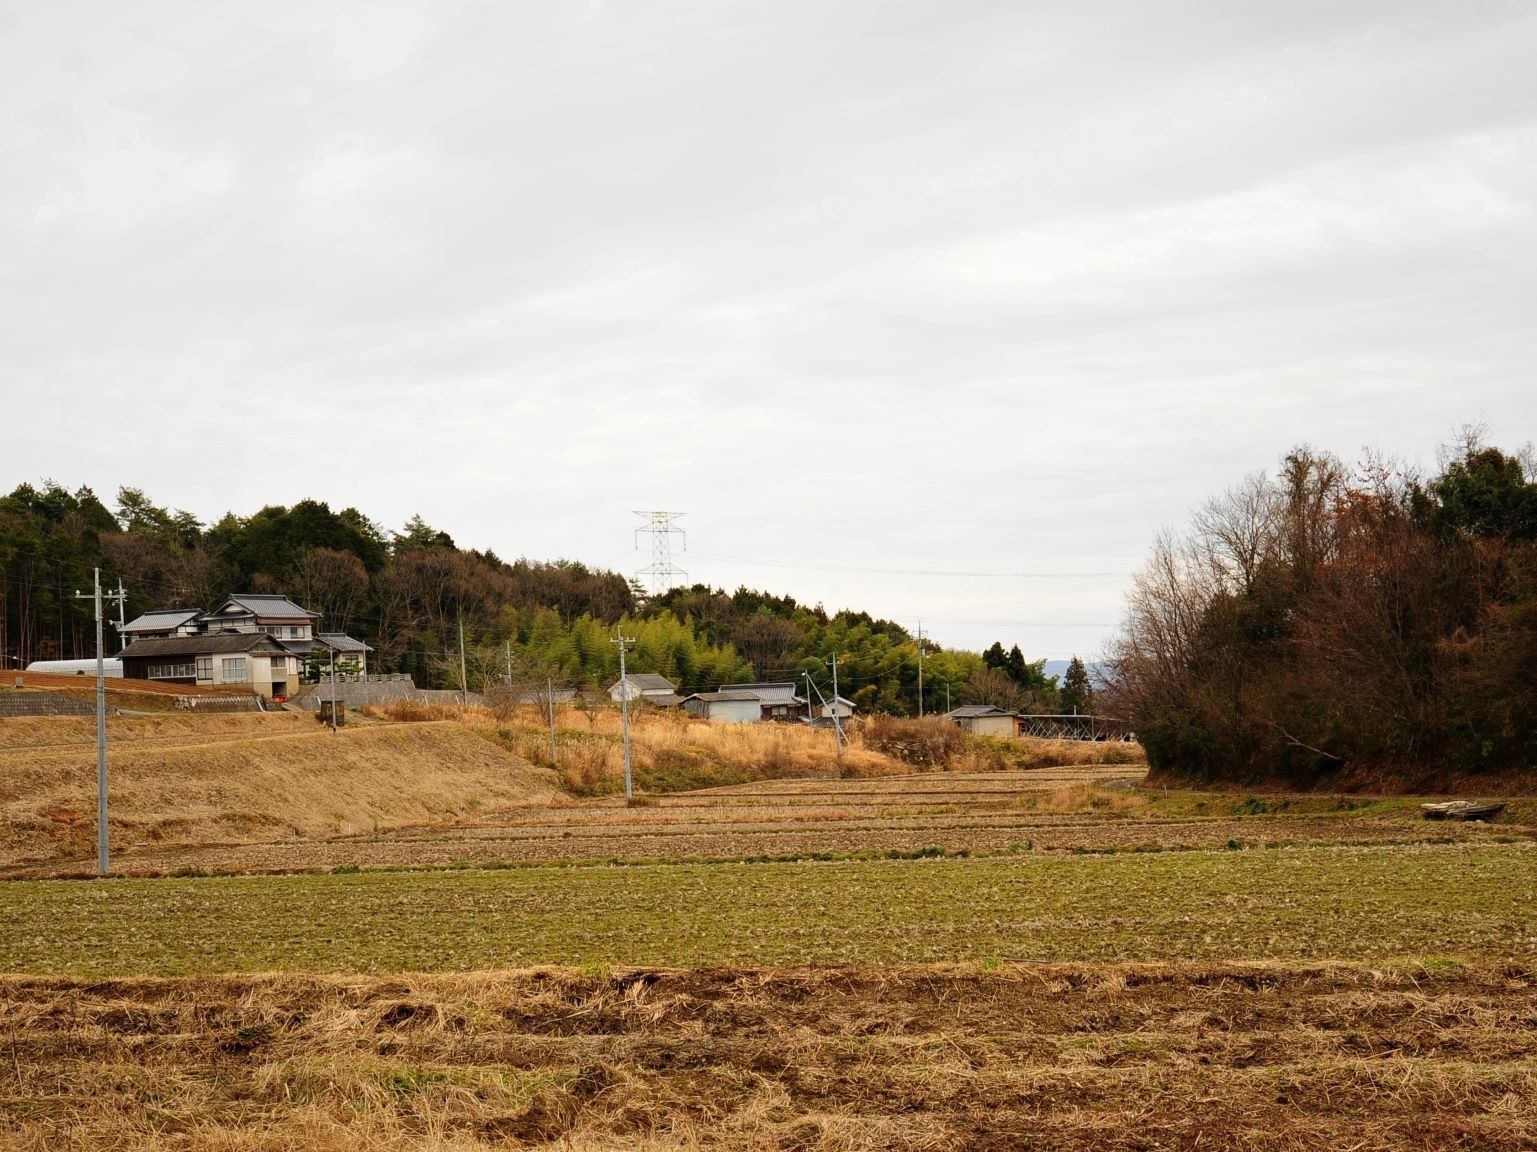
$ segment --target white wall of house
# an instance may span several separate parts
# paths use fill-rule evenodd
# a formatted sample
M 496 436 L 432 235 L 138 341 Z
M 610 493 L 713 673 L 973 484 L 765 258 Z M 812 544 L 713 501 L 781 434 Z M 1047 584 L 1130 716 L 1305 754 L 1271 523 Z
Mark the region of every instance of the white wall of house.
M 1015 733 L 1015 718 L 1010 715 L 990 715 L 963 719 L 960 725 L 968 731 L 978 735 L 1002 737 L 1012 737 Z
M 757 723 L 761 721 L 762 707 L 759 701 L 755 699 L 738 701 L 716 701 L 708 703 L 705 714 L 707 719 L 713 723 L 728 724 Z
M 290 695 L 298 689 L 298 662 L 296 657 L 289 655 L 257 653 L 220 653 L 197 658 L 197 684 L 204 687 L 243 686 L 270 698 L 274 694 L 273 683 L 283 684 Z

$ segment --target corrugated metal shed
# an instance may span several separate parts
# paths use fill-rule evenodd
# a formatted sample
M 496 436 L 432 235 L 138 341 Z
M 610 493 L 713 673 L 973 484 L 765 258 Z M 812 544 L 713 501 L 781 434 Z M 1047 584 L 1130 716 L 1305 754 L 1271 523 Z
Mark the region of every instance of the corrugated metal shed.
M 364 653 L 374 651 L 371 647 L 364 642 L 351 637 L 345 634 L 325 633 L 316 633 L 316 640 L 325 646 L 335 649 L 338 653 Z

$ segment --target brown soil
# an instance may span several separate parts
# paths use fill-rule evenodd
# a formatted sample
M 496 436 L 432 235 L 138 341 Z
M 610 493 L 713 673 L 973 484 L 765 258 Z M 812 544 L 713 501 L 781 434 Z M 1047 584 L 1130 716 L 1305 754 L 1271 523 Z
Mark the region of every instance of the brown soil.
M 62 1148 L 385 1149 L 933 1149 L 1529 1149 L 1537 1145 L 1537 982 L 1522 966 L 1380 972 L 1352 966 L 1210 965 L 1055 966 L 1005 964 L 1000 967 L 535 971 L 401 978 L 266 976 L 88 982 L 10 977 L 0 981 L 0 1149 Z
M 127 693 L 152 696 L 195 696 L 212 697 L 236 695 L 250 696 L 250 688 L 230 687 L 203 687 L 146 680 L 105 677 L 104 681 L 110 704 L 113 693 Z M 94 699 L 95 687 L 95 675 L 71 675 L 24 672 L 19 674 L 25 687 L 52 690 L 72 690 L 71 695 L 86 691 Z M 7 688 L 13 684 L 15 677 L 7 676 L 5 681 Z
M 1165 810 L 1158 794 L 1130 789 L 1141 770 L 1134 766 L 1101 766 L 984 774 L 931 774 L 858 780 L 785 780 L 651 797 L 643 807 L 626 807 L 622 800 L 548 801 L 460 816 L 449 822 L 346 836 L 264 843 L 125 846 L 114 866 L 124 874 L 154 875 L 186 869 L 289 872 L 356 866 L 367 868 L 606 860 L 741 859 L 766 856 L 906 852 L 936 847 L 952 852 L 1060 851 L 1119 852 L 1312 844 L 1425 843 L 1533 836 L 1533 812 L 1516 803 L 1498 823 L 1426 823 L 1412 805 L 1377 811 L 1334 810 L 1324 797 L 1279 815 L 1230 816 L 1231 802 L 1214 801 L 1211 815 Z M 0 875 L 69 875 L 89 868 L 89 852 L 73 859 L 0 869 Z

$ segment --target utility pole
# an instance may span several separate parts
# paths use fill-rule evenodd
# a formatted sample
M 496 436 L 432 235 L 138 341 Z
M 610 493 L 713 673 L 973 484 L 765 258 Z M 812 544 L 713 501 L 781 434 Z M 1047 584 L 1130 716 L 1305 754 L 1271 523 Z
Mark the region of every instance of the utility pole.
M 512 682 L 512 659 L 509 639 L 506 643 L 505 651 L 506 683 L 510 689 Z
M 337 699 L 336 676 L 336 645 L 328 643 L 330 658 L 331 711 L 330 716 L 332 733 L 335 734 L 337 730 Z
M 924 697 L 923 660 L 924 656 L 922 626 L 920 621 L 917 628 L 918 658 L 918 718 L 922 718 L 924 714 Z
M 94 589 L 92 593 L 75 592 L 76 599 L 93 599 L 96 640 L 96 697 L 98 801 L 97 856 L 98 873 L 105 876 L 109 870 L 108 807 L 108 784 L 106 755 L 104 638 L 103 629 L 104 618 L 103 599 L 115 599 L 121 606 L 123 591 L 104 594 L 101 586 L 100 569 L 94 571 Z
M 620 660 L 620 694 L 622 713 L 622 723 L 624 758 L 625 792 L 627 803 L 633 799 L 631 764 L 631 748 L 628 718 L 628 705 L 630 690 L 627 680 L 626 665 L 625 660 L 627 645 L 635 642 L 633 638 L 625 638 L 622 633 L 610 642 L 619 646 Z
M 557 763 L 556 728 L 555 711 L 555 703 L 553 695 L 553 678 L 547 678 L 547 701 L 550 729 L 550 751 L 552 766 Z
M 458 631 L 461 672 L 461 705 L 467 705 L 467 670 L 465 653 L 463 618 L 462 611 L 458 617 Z
M 844 736 L 841 726 L 837 673 L 837 657 L 835 653 L 831 661 L 833 697 L 832 708 L 835 736 L 835 746 L 837 754 L 841 759 Z
M 807 715 L 808 723 L 814 718 L 812 715 L 812 686 L 809 671 L 802 672 L 806 682 L 806 693 Z

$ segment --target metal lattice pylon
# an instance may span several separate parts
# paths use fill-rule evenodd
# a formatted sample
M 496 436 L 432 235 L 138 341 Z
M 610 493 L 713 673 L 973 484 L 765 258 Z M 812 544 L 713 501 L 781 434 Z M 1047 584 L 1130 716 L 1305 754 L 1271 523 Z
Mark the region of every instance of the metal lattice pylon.
M 641 533 L 651 534 L 652 542 L 652 564 L 636 573 L 637 578 L 645 578 L 652 596 L 664 593 L 682 578 L 687 576 L 687 572 L 672 563 L 672 537 L 677 534 L 681 543 L 680 551 L 686 551 L 686 533 L 673 522 L 685 513 L 661 511 L 635 511 L 636 515 L 646 521 L 645 525 L 635 530 L 637 541 Z

